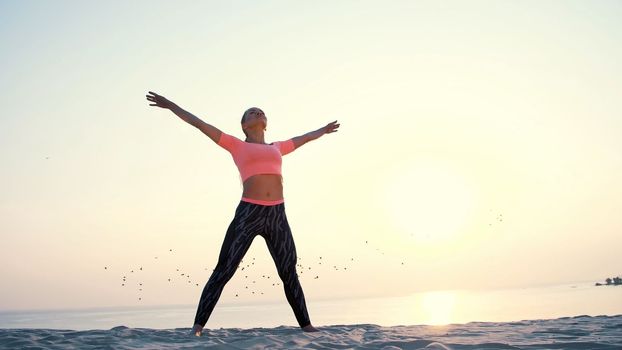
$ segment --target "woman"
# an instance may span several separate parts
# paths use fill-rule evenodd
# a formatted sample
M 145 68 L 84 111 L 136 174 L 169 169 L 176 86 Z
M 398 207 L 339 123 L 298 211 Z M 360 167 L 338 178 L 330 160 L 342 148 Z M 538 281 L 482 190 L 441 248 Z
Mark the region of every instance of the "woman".
M 311 325 L 307 310 L 303 291 L 296 272 L 297 257 L 293 238 L 285 212 L 281 171 L 282 155 L 288 154 L 304 144 L 325 134 L 336 132 L 339 125 L 334 121 L 319 129 L 288 140 L 266 144 L 263 136 L 267 126 L 267 118 L 261 109 L 253 107 L 245 111 L 242 117 L 241 126 L 246 137 L 245 141 L 223 132 L 181 108 L 161 95 L 150 91 L 146 99 L 154 103 L 149 105 L 169 109 L 186 122 L 200 130 L 220 146 L 230 152 L 242 178 L 243 184 L 243 194 L 232 221 L 229 226 L 222 244 L 217 265 L 202 291 L 192 331 L 197 336 L 201 336 L 201 332 L 215 306 L 226 283 L 231 279 L 256 235 L 260 235 L 265 239 L 270 253 L 276 265 L 279 276 L 283 282 L 284 291 L 299 324 L 303 331 L 319 331 Z

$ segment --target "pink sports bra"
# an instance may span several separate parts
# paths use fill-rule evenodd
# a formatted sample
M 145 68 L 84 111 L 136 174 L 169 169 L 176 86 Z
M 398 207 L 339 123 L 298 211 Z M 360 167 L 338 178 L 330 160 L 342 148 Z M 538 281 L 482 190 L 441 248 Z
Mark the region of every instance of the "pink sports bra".
M 274 142 L 271 144 L 263 144 L 251 143 L 243 141 L 234 136 L 222 132 L 218 142 L 218 145 L 227 150 L 232 155 L 234 162 L 238 168 L 243 181 L 252 176 L 258 174 L 277 174 L 281 175 L 282 155 L 286 155 L 294 150 L 295 146 L 292 139 L 284 141 Z

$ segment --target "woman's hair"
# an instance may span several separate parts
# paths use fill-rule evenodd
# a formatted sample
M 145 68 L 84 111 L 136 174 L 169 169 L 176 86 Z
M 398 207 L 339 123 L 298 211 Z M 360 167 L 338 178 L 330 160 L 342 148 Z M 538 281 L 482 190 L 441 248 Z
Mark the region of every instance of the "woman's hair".
M 246 116 L 248 112 L 251 109 L 247 109 L 243 114 L 241 121 L 241 123 L 242 125 L 245 121 Z M 245 130 L 243 129 L 244 134 L 248 137 L 248 135 L 247 135 Z
M 241 123 L 242 125 L 245 121 L 246 115 L 248 111 L 247 109 L 243 114 L 241 121 Z M 240 184 L 241 187 L 243 187 L 243 182 L 241 174 L 239 174 Z M 244 134 L 248 137 L 248 136 L 245 129 L 243 129 Z

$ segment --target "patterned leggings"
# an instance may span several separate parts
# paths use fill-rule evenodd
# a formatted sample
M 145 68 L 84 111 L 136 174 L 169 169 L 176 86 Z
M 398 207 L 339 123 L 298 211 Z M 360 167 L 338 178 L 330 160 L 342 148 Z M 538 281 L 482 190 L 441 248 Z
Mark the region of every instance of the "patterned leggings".
M 240 200 L 233 219 L 228 228 L 221 248 L 218 262 L 203 290 L 199 302 L 194 323 L 205 326 L 220 296 L 225 285 L 233 276 L 256 235 L 261 235 L 265 240 L 270 253 L 276 265 L 278 274 L 282 281 L 286 297 L 301 328 L 310 324 L 310 319 L 307 311 L 304 294 L 296 272 L 297 256 L 292 234 L 286 216 L 284 203 L 273 205 L 261 205 Z

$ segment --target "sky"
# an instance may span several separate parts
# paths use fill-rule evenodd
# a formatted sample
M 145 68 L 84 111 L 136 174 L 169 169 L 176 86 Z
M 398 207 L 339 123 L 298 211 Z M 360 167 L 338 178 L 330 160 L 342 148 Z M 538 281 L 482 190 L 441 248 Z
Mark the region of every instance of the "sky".
M 243 140 L 240 118 L 248 107 L 261 107 L 268 119 L 266 142 L 286 140 L 338 120 L 340 130 L 308 143 L 283 158 L 284 198 L 299 260 L 297 271 L 307 300 L 410 295 L 422 291 L 511 288 L 577 281 L 600 281 L 620 274 L 622 149 L 620 95 L 622 88 L 622 3 L 618 1 L 341 1 L 144 1 L 80 2 L 2 1 L 0 28 L 0 165 L 0 309 L 46 309 L 115 306 L 195 304 L 216 263 L 226 230 L 243 193 L 239 176 L 230 154 L 170 111 L 149 105 L 145 97 L 149 90 L 164 96 L 208 123 Z M 264 238 L 256 238 L 233 278 L 226 285 L 218 303 L 287 302 Z

